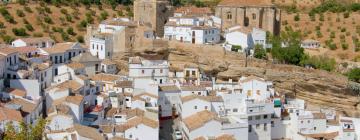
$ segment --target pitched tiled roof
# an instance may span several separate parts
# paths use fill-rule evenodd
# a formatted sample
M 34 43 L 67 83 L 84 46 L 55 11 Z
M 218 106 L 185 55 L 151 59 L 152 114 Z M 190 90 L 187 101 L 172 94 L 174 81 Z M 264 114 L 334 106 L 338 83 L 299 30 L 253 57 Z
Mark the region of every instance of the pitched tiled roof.
M 36 109 L 37 105 L 28 101 L 27 101 L 24 99 L 19 98 L 15 98 L 13 99 L 8 103 L 13 104 L 21 105 L 21 110 L 26 113 L 30 113 L 34 111 Z M 28 114 L 23 115 L 25 116 Z
M 87 53 L 82 53 L 79 55 L 72 58 L 71 60 L 77 62 L 81 63 L 86 62 L 101 62 L 101 60 L 97 58 L 97 57 L 90 54 L 91 53 L 85 52 Z
M 80 69 L 85 68 L 85 65 L 81 63 L 77 62 L 72 62 L 68 64 L 66 64 L 66 65 L 71 68 L 74 69 Z
M 74 124 L 74 127 L 76 131 L 80 136 L 91 139 L 96 140 L 104 140 L 104 137 L 94 128 L 78 124 Z
M 159 86 L 159 91 L 172 92 L 177 92 L 181 90 L 175 85 L 167 85 L 165 86 Z
M 18 52 L 15 48 L 9 47 L 0 47 L 0 54 L 4 55 L 5 56 L 15 53 L 19 53 Z
M 273 5 L 270 0 L 223 0 L 217 5 L 222 6 L 254 6 L 258 7 L 265 6 L 273 6 Z
M 91 80 L 96 81 L 102 81 L 113 82 L 120 79 L 121 78 L 117 75 L 108 74 L 100 73 L 101 74 L 92 75 L 94 76 L 90 77 Z
M 27 43 L 35 43 L 49 41 L 54 42 L 54 40 L 49 37 L 31 37 L 27 38 L 21 38 L 19 39 Z
M 23 119 L 21 114 L 20 111 L 14 110 L 15 109 L 11 109 L 4 107 L 0 107 L 0 121 L 8 120 L 21 122 L 22 120 Z
M 44 51 L 50 54 L 64 53 L 65 51 L 70 50 L 73 46 L 77 44 L 77 42 L 67 42 L 63 43 L 58 43 L 56 44 L 52 47 L 46 48 L 42 48 Z
M 132 88 L 133 86 L 133 81 L 117 81 L 115 86 L 114 87 L 128 88 Z
M 117 64 L 113 61 L 109 59 L 105 59 L 100 63 L 107 65 L 114 65 Z
M 15 95 L 22 97 L 25 97 L 26 95 L 26 91 L 20 89 L 12 88 L 8 88 L 4 91 L 7 93 Z
M 191 85 L 189 86 L 182 86 L 180 87 L 182 91 L 202 91 L 206 90 L 206 88 L 202 86 L 195 86 Z
M 210 102 L 223 102 L 223 100 L 221 96 L 203 96 L 193 95 L 189 95 L 191 96 L 186 96 L 181 98 L 181 100 L 183 103 L 196 99 L 198 99 Z
M 180 7 L 176 9 L 174 13 L 180 13 L 188 15 L 188 14 L 195 15 L 193 14 L 198 15 L 205 15 L 210 14 L 212 13 L 211 9 L 207 7 L 203 7 L 189 6 L 183 6 L 185 7 Z
M 202 111 L 188 117 L 184 119 L 183 120 L 184 123 L 189 130 L 190 131 L 194 130 L 203 126 L 204 125 L 208 122 L 212 120 L 220 121 L 219 120 L 219 118 L 217 117 L 215 113 L 210 112 L 206 110 L 204 111 Z
M 83 100 L 84 97 L 80 95 L 75 95 L 73 96 L 67 96 L 65 101 L 71 103 L 78 105 L 80 105 Z

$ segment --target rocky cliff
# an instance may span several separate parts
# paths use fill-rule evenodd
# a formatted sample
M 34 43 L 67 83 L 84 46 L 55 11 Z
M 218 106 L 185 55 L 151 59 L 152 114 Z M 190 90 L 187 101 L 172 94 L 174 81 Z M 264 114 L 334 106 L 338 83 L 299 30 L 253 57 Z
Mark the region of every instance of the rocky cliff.
M 167 47 L 154 47 L 138 49 L 133 52 L 129 53 L 118 54 L 115 60 L 119 62 L 119 68 L 121 68 L 124 73 L 127 71 L 127 57 L 133 55 L 139 55 L 145 57 L 157 57 L 167 59 L 169 60 L 172 66 L 187 64 L 198 65 L 202 71 L 209 75 L 216 76 L 220 79 L 225 80 L 230 79 L 228 78 L 236 79 L 244 75 L 254 75 L 265 78 L 267 80 L 273 81 L 276 89 L 279 93 L 287 95 L 289 97 L 294 97 L 306 100 L 306 103 L 320 107 L 326 107 L 333 108 L 346 115 L 351 116 L 360 116 L 360 111 L 359 98 L 352 91 L 347 88 L 347 78 L 339 74 L 318 70 L 304 68 L 290 65 L 274 64 L 268 61 L 251 58 L 247 58 L 247 63 L 244 55 L 237 53 L 224 51 L 220 46 L 193 46 L 190 44 L 182 44 L 173 42 Z

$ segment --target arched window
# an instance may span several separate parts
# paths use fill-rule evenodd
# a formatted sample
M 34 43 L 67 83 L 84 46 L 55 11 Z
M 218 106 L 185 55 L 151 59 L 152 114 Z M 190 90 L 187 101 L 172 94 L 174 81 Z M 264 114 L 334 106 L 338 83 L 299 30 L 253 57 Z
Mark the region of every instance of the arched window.
M 231 12 L 227 12 L 227 19 L 230 20 L 232 19 L 232 15 Z

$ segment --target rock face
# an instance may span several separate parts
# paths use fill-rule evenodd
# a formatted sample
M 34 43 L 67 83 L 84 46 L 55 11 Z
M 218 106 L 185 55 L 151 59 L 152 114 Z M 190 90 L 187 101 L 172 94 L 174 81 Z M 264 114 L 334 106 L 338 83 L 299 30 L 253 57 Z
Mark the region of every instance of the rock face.
M 308 69 L 296 66 L 289 65 L 273 64 L 269 62 L 252 58 L 248 58 L 246 63 L 246 58 L 244 55 L 237 53 L 224 51 L 223 48 L 216 46 L 195 47 L 190 44 L 181 44 L 172 42 L 168 47 L 152 48 L 138 49 L 131 54 L 149 57 L 156 57 L 168 59 L 171 65 L 186 64 L 198 65 L 202 71 L 211 76 L 215 76 L 223 80 L 226 80 L 230 78 L 235 79 L 239 78 L 240 76 L 253 75 L 265 78 L 267 80 L 273 81 L 275 88 L 280 94 L 284 94 L 288 96 L 303 99 L 309 104 L 321 107 L 333 108 L 342 113 L 349 116 L 360 116 L 359 98 L 352 91 L 347 88 L 347 78 L 339 74 L 318 70 Z M 129 55 L 124 55 L 118 55 L 117 61 L 126 61 Z

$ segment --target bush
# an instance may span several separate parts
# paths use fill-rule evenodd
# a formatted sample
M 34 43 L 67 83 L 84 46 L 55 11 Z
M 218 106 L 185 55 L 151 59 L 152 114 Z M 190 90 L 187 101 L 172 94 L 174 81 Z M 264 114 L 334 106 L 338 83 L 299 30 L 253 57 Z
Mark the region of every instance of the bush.
M 25 15 L 23 11 L 21 10 L 16 10 L 16 14 L 20 17 L 24 17 Z
M 350 14 L 349 12 L 346 12 L 343 14 L 344 18 L 349 18 Z
M 53 23 L 52 19 L 48 16 L 45 16 L 44 18 L 44 22 L 45 22 L 49 24 L 53 24 Z
M 358 82 L 359 84 L 360 80 L 360 68 L 355 68 L 351 70 L 347 73 L 347 75 L 349 80 L 356 82 Z
M 331 43 L 329 46 L 330 50 L 336 50 L 337 48 L 336 44 L 335 43 Z
M 28 34 L 27 34 L 25 29 L 23 28 L 13 28 L 12 30 L 15 35 L 18 36 L 28 36 Z
M 68 11 L 66 9 L 62 8 L 60 11 L 62 14 L 67 15 L 68 15 Z
M 67 33 L 70 35 L 76 35 L 76 33 L 75 33 L 73 28 L 71 27 L 70 27 L 67 29 Z
M 7 35 L 2 35 L 4 36 L 1 36 L 2 39 L 5 43 L 10 44 L 13 40 L 14 42 L 15 38 L 11 36 Z
M 26 6 L 25 5 L 24 10 L 29 13 L 33 13 L 32 9 L 30 7 Z
M 34 29 L 31 24 L 26 24 L 25 27 L 27 30 L 32 32 L 33 30 L 34 32 Z
M 343 50 L 347 50 L 349 46 L 347 45 L 349 44 L 344 43 L 342 44 L 341 45 Z
M 316 68 L 316 69 L 320 69 L 328 71 L 332 71 L 335 70 L 336 66 L 336 62 L 334 58 L 330 58 L 326 56 L 311 56 L 305 55 L 301 62 L 302 67 L 303 66 L 310 65 Z
M 78 36 L 77 37 L 77 41 L 81 43 L 84 43 L 84 37 L 80 35 Z
M 43 34 L 40 32 L 36 32 L 38 33 L 34 33 L 33 36 L 36 37 L 43 37 Z
M 296 21 L 299 21 L 300 19 L 300 15 L 298 14 L 297 13 L 294 17 L 295 22 Z

